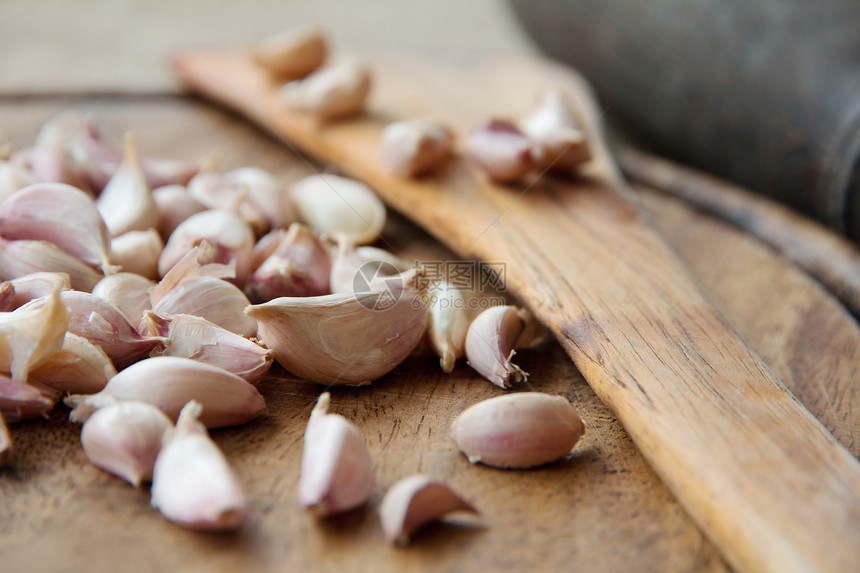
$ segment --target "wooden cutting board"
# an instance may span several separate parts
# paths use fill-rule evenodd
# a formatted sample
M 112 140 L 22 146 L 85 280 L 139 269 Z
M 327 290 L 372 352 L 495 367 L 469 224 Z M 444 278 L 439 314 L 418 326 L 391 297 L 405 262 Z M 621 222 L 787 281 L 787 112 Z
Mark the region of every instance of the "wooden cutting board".
M 570 460 L 526 472 L 505 472 L 469 465 L 447 438 L 447 428 L 455 414 L 472 402 L 503 393 L 461 365 L 452 375 L 442 375 L 434 359 L 418 355 L 369 388 L 335 390 L 332 409 L 350 418 L 362 429 L 375 460 L 378 485 L 369 508 L 321 524 L 299 509 L 295 499 L 302 430 L 320 388 L 280 374 L 260 385 L 270 407 L 267 417 L 240 428 L 220 430 L 213 435 L 234 463 L 252 501 L 250 522 L 235 535 L 211 535 L 189 532 L 168 524 L 148 504 L 148 496 L 88 465 L 77 442 L 78 428 L 67 423 L 62 407 L 47 421 L 35 421 L 12 427 L 19 453 L 16 466 L 0 473 L 0 553 L 5 571 L 88 570 L 276 571 L 305 569 L 361 571 L 524 569 L 632 571 L 720 571 L 727 566 L 649 468 L 610 411 L 595 396 L 558 346 L 554 345 L 520 353 L 534 389 L 564 394 L 576 404 L 590 429 Z M 728 320 L 816 415 L 857 455 L 857 414 L 852 408 L 860 348 L 860 333 L 850 315 L 812 280 L 751 239 L 672 200 L 644 190 L 641 195 L 660 231 L 670 240 Z M 287 182 L 308 174 L 308 167 L 278 143 L 218 111 L 183 99 L 146 101 L 84 100 L 53 103 L 13 103 L 0 106 L 0 138 L 23 145 L 32 140 L 40 123 L 68 105 L 98 112 L 112 135 L 134 128 L 146 153 L 196 158 L 216 144 L 225 150 L 224 168 L 252 164 L 271 169 Z M 432 527 L 405 551 L 388 547 L 383 541 L 374 509 L 383 491 L 397 479 L 415 471 L 427 472 L 449 480 L 483 511 L 486 528 Z M 428 260 L 453 257 L 426 235 L 400 218 L 393 217 L 385 236 L 402 257 Z

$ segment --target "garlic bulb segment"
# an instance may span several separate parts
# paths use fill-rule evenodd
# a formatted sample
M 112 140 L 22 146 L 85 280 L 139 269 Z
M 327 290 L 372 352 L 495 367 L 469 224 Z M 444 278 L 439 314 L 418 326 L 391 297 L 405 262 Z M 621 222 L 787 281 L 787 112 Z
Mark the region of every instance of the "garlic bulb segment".
M 470 366 L 492 383 L 502 388 L 509 388 L 511 383 L 525 381 L 529 375 L 510 361 L 515 353 L 514 346 L 521 334 L 524 324 L 518 309 L 512 306 L 496 306 L 485 310 L 474 319 L 468 329 L 465 342 L 465 353 Z
M 461 291 L 449 283 L 440 280 L 430 285 L 427 291 L 427 305 L 428 317 L 427 340 L 431 348 L 440 358 L 440 364 L 444 372 L 449 373 L 453 371 L 456 360 L 465 356 L 466 335 L 469 328 L 469 318 L 467 308 L 467 302 Z
M 181 282 L 190 278 L 207 277 L 229 279 L 234 279 L 236 275 L 234 259 L 227 264 L 213 262 L 218 254 L 216 247 L 208 241 L 203 239 L 190 249 L 164 276 L 150 292 L 152 304 L 156 304 L 163 296 Z
M 382 161 L 389 170 L 402 178 L 414 178 L 432 171 L 442 164 L 450 154 L 453 141 L 453 133 L 440 123 L 427 119 L 414 119 L 391 123 L 383 130 L 381 138 L 381 153 Z
M 246 288 L 252 298 L 264 301 L 283 296 L 313 296 L 330 293 L 329 280 L 331 269 L 331 263 L 329 251 L 306 225 L 295 223 L 290 226 L 289 231 L 274 251 L 254 272 Z
M 365 244 L 375 241 L 381 233 L 386 219 L 386 212 L 384 204 L 367 186 L 355 180 L 330 174 L 318 174 L 301 179 L 292 186 L 290 194 L 302 220 L 318 235 L 341 236 L 352 243 Z
M 36 272 L 12 279 L 8 282 L 14 290 L 14 298 L 13 300 L 14 308 L 18 308 L 31 300 L 47 296 L 56 289 L 63 290 L 69 290 L 71 286 L 69 274 L 54 272 Z
M 584 133 L 580 128 L 563 93 L 558 90 L 550 90 L 543 94 L 532 114 L 520 122 L 521 129 L 533 142 L 532 155 L 539 166 L 557 171 L 568 171 L 591 159 L 591 153 Z
M 52 243 L 45 241 L 20 240 L 10 241 L 0 238 L 0 279 L 5 280 L 15 279 L 39 272 L 50 272 L 63 273 L 69 277 L 69 283 L 73 289 L 88 292 L 103 278 L 102 274 L 80 260 L 68 254 Z
M 158 232 L 154 228 L 143 231 L 131 231 L 113 238 L 110 242 L 110 251 L 109 256 L 111 264 L 118 266 L 123 272 L 132 273 L 154 280 L 158 280 L 158 261 L 164 246 L 163 242 Z
M 531 142 L 519 129 L 510 122 L 499 120 L 492 120 L 474 129 L 469 135 L 467 141 L 467 151 L 469 158 L 483 170 L 491 180 L 501 183 L 507 183 L 515 181 L 524 176 L 532 168 Z
M 0 372 L 10 372 L 13 380 L 20 383 L 25 382 L 30 371 L 44 363 L 55 353 L 61 349 L 64 336 L 70 322 L 70 313 L 63 301 L 58 287 L 49 296 L 33 301 L 40 303 L 36 306 L 26 305 L 11 312 L 0 313 Z
M 365 246 L 357 246 L 343 236 L 339 236 L 332 261 L 330 279 L 330 288 L 332 293 L 351 293 L 357 288 L 361 290 L 366 282 L 364 278 L 368 273 L 378 278 L 392 277 L 410 271 L 410 265 L 389 252 L 375 247 Z
M 150 188 L 141 167 L 136 146 L 130 134 L 126 136 L 123 161 L 96 200 L 98 210 L 105 222 L 112 238 L 131 231 L 155 228 L 159 225 L 157 206 L 151 195 Z
M 279 79 L 292 79 L 303 78 L 317 69 L 324 61 L 327 54 L 327 48 L 325 38 L 319 30 L 314 28 L 299 28 L 266 39 L 261 42 L 251 51 L 251 55 L 255 62 L 275 77 Z
M 84 338 L 67 332 L 64 338 L 62 347 L 45 362 L 31 371 L 29 380 L 47 386 L 64 394 L 68 393 L 91 394 L 101 391 L 107 383 L 117 372 L 111 361 L 102 349 Z
M 177 227 L 190 216 L 206 210 L 206 206 L 193 197 L 183 185 L 168 185 L 153 189 L 151 194 L 156 206 L 159 216 L 158 230 L 162 239 L 166 241 Z
M 251 304 L 245 294 L 232 284 L 220 279 L 203 276 L 184 280 L 162 296 L 152 307 L 153 312 L 162 315 L 189 314 L 201 317 L 236 334 L 250 338 L 257 333 L 257 325 L 255 321 L 244 314 L 244 309 Z
M 288 109 L 312 113 L 324 121 L 356 114 L 362 111 L 371 87 L 371 76 L 369 70 L 363 66 L 351 61 L 344 61 L 326 68 L 320 69 L 303 79 L 290 82 L 282 87 L 279 95 L 281 103 Z
M 28 170 L 20 166 L 4 160 L 0 159 L 0 201 L 3 201 L 19 190 L 37 182 Z
M 55 404 L 58 397 L 57 393 L 40 385 L 33 385 L 16 381 L 4 374 L 0 374 L 0 418 L 7 423 L 15 423 L 23 420 L 41 417 L 47 418 L 48 414 Z
M 134 325 L 138 324 L 145 311 L 151 309 L 150 289 L 155 288 L 155 283 L 151 280 L 138 274 L 122 272 L 103 278 L 93 289 L 92 294 L 105 300 L 112 305 L 124 315 L 130 324 Z

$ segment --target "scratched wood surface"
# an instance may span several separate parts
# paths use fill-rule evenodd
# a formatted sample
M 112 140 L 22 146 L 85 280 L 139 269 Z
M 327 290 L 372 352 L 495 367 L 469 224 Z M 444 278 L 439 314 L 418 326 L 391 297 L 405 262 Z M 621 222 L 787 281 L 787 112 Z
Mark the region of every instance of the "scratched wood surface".
M 66 422 L 67 409 L 58 408 L 49 420 L 28 422 L 11 427 L 17 450 L 15 466 L 0 473 L 0 551 L 4 571 L 111 571 L 115 570 L 250 571 L 314 570 L 351 571 L 461 571 L 478 570 L 723 571 L 728 567 L 657 478 L 608 409 L 596 397 L 556 343 L 521 353 L 523 367 L 533 375 L 527 388 L 563 394 L 573 401 L 589 428 L 570 460 L 526 472 L 506 472 L 469 465 L 446 435 L 454 415 L 472 402 L 502 393 L 461 364 L 452 375 L 443 375 L 432 357 L 415 356 L 371 388 L 335 390 L 332 409 L 352 419 L 363 431 L 374 459 L 377 486 L 369 507 L 334 520 L 318 522 L 299 508 L 295 498 L 302 430 L 320 388 L 277 372 L 260 386 L 270 408 L 266 416 L 244 427 L 214 431 L 214 437 L 229 456 L 252 501 L 249 522 L 235 535 L 211 535 L 185 531 L 166 522 L 149 506 L 147 491 L 138 491 L 88 465 L 78 443 L 79 428 Z M 818 416 L 824 418 L 835 402 L 822 406 L 822 395 L 855 379 L 860 333 L 850 315 L 811 279 L 750 238 L 671 199 L 642 190 L 655 223 L 676 248 L 730 322 L 785 381 Z M 187 100 L 161 99 L 73 99 L 0 105 L 0 139 L 26 145 L 41 122 L 68 106 L 96 112 L 112 137 L 132 128 L 147 153 L 194 158 L 217 146 L 223 150 L 223 168 L 252 164 L 273 170 L 285 183 L 307 174 L 310 168 L 275 141 L 218 110 Z M 391 549 L 383 541 L 375 510 L 386 487 L 415 470 L 446 478 L 482 510 L 484 527 L 435 526 L 420 535 L 410 549 Z M 404 258 L 449 259 L 452 255 L 403 219 L 393 216 L 384 236 Z M 844 436 L 852 436 L 851 413 L 842 412 Z M 818 380 L 820 387 L 802 386 L 804 380 Z M 857 443 L 844 443 L 857 456 Z

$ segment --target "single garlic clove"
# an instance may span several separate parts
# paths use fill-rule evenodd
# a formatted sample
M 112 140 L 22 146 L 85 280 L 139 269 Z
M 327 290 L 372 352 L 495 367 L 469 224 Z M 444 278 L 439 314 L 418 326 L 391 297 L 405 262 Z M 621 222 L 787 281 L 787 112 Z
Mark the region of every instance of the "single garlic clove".
M 426 326 L 426 312 L 417 289 L 412 286 L 412 281 L 398 276 L 363 293 L 351 294 L 336 294 L 314 297 L 278 298 L 264 304 L 246 307 L 245 314 L 257 320 L 259 337 L 274 353 L 275 359 L 285 368 L 299 377 L 322 384 L 363 385 L 389 372 L 404 360 L 421 340 Z
M 190 358 L 205 363 L 222 368 L 239 376 L 251 384 L 257 384 L 269 371 L 273 360 L 272 351 L 264 348 L 259 344 L 216 325 L 200 317 L 185 314 L 171 315 L 162 317 L 148 310 L 144 316 L 141 331 L 153 336 L 167 336 L 169 343 L 161 355 Z
M 352 293 L 357 287 L 364 288 L 366 276 L 372 275 L 379 278 L 390 277 L 409 271 L 409 264 L 401 260 L 391 253 L 379 248 L 364 246 L 359 247 L 347 240 L 343 236 L 339 236 L 331 266 L 330 283 L 331 293 Z
M 235 260 L 231 260 L 227 265 L 213 262 L 218 254 L 216 247 L 208 241 L 203 239 L 190 249 L 164 276 L 150 292 L 152 304 L 156 304 L 161 298 L 181 282 L 188 279 L 205 276 L 214 278 L 235 279 Z
M 482 401 L 463 411 L 455 420 L 451 428 L 451 437 L 470 462 L 501 468 L 526 468 L 545 464 L 568 455 L 585 431 L 584 425 L 573 407 L 564 397 L 535 392 L 524 392 L 501 396 Z
M 510 122 L 499 120 L 492 120 L 475 128 L 469 135 L 467 141 L 467 151 L 469 158 L 485 171 L 491 180 L 501 183 L 508 183 L 520 179 L 532 168 L 531 142 L 519 129 Z
M 158 261 L 164 245 L 158 232 L 154 228 L 143 231 L 131 231 L 113 238 L 110 242 L 110 252 L 109 257 L 112 264 L 120 267 L 122 271 L 129 273 L 135 273 L 144 277 L 155 280 L 159 278 L 158 271 Z
M 344 61 L 316 71 L 304 79 L 289 82 L 280 89 L 280 102 L 289 109 L 311 112 L 321 119 L 328 120 L 353 115 L 362 111 L 371 87 L 371 75 L 367 68 L 351 61 Z
M 449 283 L 440 280 L 430 285 L 427 294 L 428 327 L 427 332 L 427 339 L 432 349 L 440 358 L 440 364 L 444 372 L 449 373 L 453 371 L 456 360 L 465 356 L 466 335 L 469 328 L 469 319 L 466 300 L 461 291 Z
M 33 144 L 38 147 L 48 147 L 63 148 L 74 141 L 90 128 L 94 129 L 90 117 L 77 110 L 66 110 L 51 118 L 42 125 Z
M 152 307 L 153 312 L 162 315 L 189 314 L 199 316 L 240 336 L 251 337 L 257 333 L 257 325 L 254 320 L 246 316 L 243 311 L 251 303 L 244 293 L 232 284 L 220 279 L 209 277 L 198 277 L 184 280 L 162 296 Z
M 192 178 L 201 170 L 203 164 L 199 161 L 191 161 L 171 159 L 143 158 L 141 162 L 142 169 L 148 186 L 152 189 L 172 185 L 187 185 Z
M 263 236 L 256 242 L 252 254 L 251 272 L 255 271 L 259 266 L 275 252 L 280 244 L 285 240 L 288 234 L 288 229 L 276 228 Z
M 269 227 L 274 228 L 286 228 L 298 218 L 290 198 L 283 185 L 270 173 L 263 169 L 255 167 L 243 167 L 225 173 L 224 177 L 230 182 L 246 190 L 249 201 L 255 205 L 265 216 Z
M 63 340 L 62 347 L 45 362 L 30 372 L 29 380 L 63 393 L 92 394 L 99 392 L 117 372 L 110 359 L 101 348 L 90 342 L 86 338 L 67 332 Z
M 251 55 L 255 62 L 277 78 L 282 79 L 290 79 L 303 78 L 317 69 L 325 60 L 327 53 L 325 38 L 319 30 L 314 28 L 299 28 L 268 38 L 261 42 L 251 51 Z
M 389 170 L 401 177 L 412 178 L 425 174 L 437 168 L 450 154 L 453 141 L 453 133 L 440 123 L 425 118 L 391 123 L 386 126 L 381 135 L 381 153 L 383 162 Z
M 165 435 L 173 426 L 172 422 L 161 410 L 147 403 L 131 401 L 125 401 L 109 404 L 96 410 L 84 424 L 81 433 L 81 443 L 87 459 L 95 466 L 127 481 L 137 488 L 142 482 L 151 478 L 154 465 Z
M 517 308 L 512 306 L 496 306 L 485 310 L 474 319 L 468 329 L 465 342 L 465 353 L 470 366 L 492 383 L 502 388 L 508 388 L 514 382 L 526 381 L 528 374 L 510 361 L 515 353 L 514 346 L 525 326 Z
M 74 291 L 64 291 L 59 295 L 69 314 L 68 331 L 85 338 L 103 350 L 117 368 L 121 369 L 147 355 L 154 349 L 164 344 L 165 339 L 158 337 L 147 337 L 140 335 L 123 314 L 112 305 L 102 298 L 89 293 Z M 37 299 L 28 303 L 16 311 L 42 309 L 46 304 L 45 299 Z
M 2 415 L 0 415 L 0 467 L 1 467 L 9 463 L 12 457 L 13 443 L 7 426 Z
M 349 241 L 358 244 L 366 244 L 375 241 L 381 233 L 386 219 L 386 212 L 384 204 L 368 187 L 357 181 L 343 177 L 327 174 L 318 174 L 301 179 L 292 186 L 290 193 L 302 220 L 318 235 L 343 236 Z
M 190 216 L 206 210 L 206 206 L 193 197 L 183 185 L 169 185 L 155 188 L 151 194 L 159 214 L 159 224 L 158 229 L 162 239 L 166 241 L 177 227 Z
M 544 168 L 550 168 L 556 171 L 568 171 L 591 159 L 591 154 L 585 135 L 578 124 L 563 93 L 558 90 L 551 90 L 544 93 L 532 114 L 520 122 L 521 129 L 533 142 L 532 155 L 537 163 Z
M 201 404 L 191 400 L 183 409 L 175 428 L 167 434 L 153 470 L 152 503 L 170 521 L 189 528 L 210 531 L 231 530 L 241 526 L 247 513 L 247 502 L 238 482 L 223 454 L 198 420 L 201 416 Z M 204 416 L 207 409 L 203 406 Z
M 407 545 L 413 533 L 426 524 L 436 521 L 453 512 L 461 511 L 478 515 L 476 508 L 461 497 L 445 483 L 423 474 L 416 474 L 402 479 L 396 483 L 386 492 L 379 509 L 381 522 L 384 534 L 389 541 L 401 546 Z
M 89 292 L 103 278 L 102 274 L 78 259 L 68 254 L 52 243 L 45 241 L 38 241 L 22 240 L 10 241 L 0 238 L 0 280 L 10 280 L 34 273 L 41 272 L 54 272 L 67 274 L 72 289 Z
M 105 300 L 121 312 L 131 325 L 138 324 L 145 311 L 151 309 L 150 289 L 154 288 L 156 283 L 145 277 L 132 273 L 121 272 L 102 279 L 93 289 L 92 294 Z
M 11 162 L 21 168 L 27 169 L 36 182 L 67 184 L 76 188 L 89 191 L 90 187 L 86 172 L 82 169 L 67 150 L 61 147 L 49 146 L 37 146 L 14 153 L 10 159 Z
M 143 401 L 157 407 L 174 420 L 178 417 L 181 409 L 190 400 L 198 400 L 205 408 L 201 421 L 210 428 L 243 424 L 263 413 L 265 409 L 265 401 L 255 387 L 239 377 L 223 369 L 187 358 L 161 356 L 142 360 L 121 371 L 111 379 L 102 391 L 93 395 L 73 395 L 66 398 L 66 404 L 74 408 L 69 418 L 74 422 L 85 421 L 106 399 Z
M 0 160 L 0 201 L 5 200 L 17 191 L 35 183 L 35 179 L 29 171 L 8 161 Z
M 122 163 L 100 194 L 95 202 L 113 238 L 131 231 L 155 228 L 159 224 L 157 207 L 151 195 L 150 188 L 141 167 L 136 146 L 132 137 L 129 133 L 125 140 L 125 149 Z
M 50 295 L 55 289 L 68 290 L 71 288 L 70 278 L 68 274 L 55 272 L 36 272 L 15 278 L 9 281 L 14 290 L 14 297 L 13 304 L 15 308 L 22 306 L 31 300 Z
M 326 392 L 321 395 L 310 417 L 305 433 L 298 490 L 299 502 L 304 507 L 313 509 L 317 516 L 321 517 L 350 510 L 364 504 L 369 498 L 373 489 L 372 461 L 360 431 L 343 416 L 328 413 L 330 394 Z
M 108 253 L 109 237 L 107 228 L 91 197 L 78 189 L 62 183 L 38 183 L 20 190 L 0 204 L 0 234 L 7 239 L 41 240 L 50 242 L 69 254 L 88 264 L 101 267 L 104 271 L 109 272 Z
M 328 250 L 306 225 L 293 223 L 284 239 L 271 255 L 254 271 L 246 289 L 252 298 L 264 301 L 283 296 L 315 296 L 330 293 L 329 280 L 331 269 L 331 262 Z
M 45 362 L 62 347 L 64 335 L 70 322 L 70 313 L 62 301 L 59 288 L 56 288 L 50 295 L 33 302 L 40 302 L 39 306 L 28 308 L 30 303 L 12 312 L 0 313 L 0 372 L 11 372 L 13 381 L 22 383 L 26 381 L 29 372 Z
M 162 277 L 197 244 L 202 240 L 206 240 L 216 247 L 214 262 L 225 263 L 236 261 L 236 277 L 230 281 L 237 285 L 244 285 L 249 273 L 255 238 L 251 228 L 235 214 L 224 211 L 210 210 L 193 215 L 180 224 L 171 235 L 159 259 L 158 267 L 159 273 Z
M 41 417 L 46 418 L 56 403 L 58 394 L 52 390 L 39 385 L 34 385 L 18 382 L 6 375 L 0 373 L 0 417 L 7 423 L 15 423 L 23 420 Z

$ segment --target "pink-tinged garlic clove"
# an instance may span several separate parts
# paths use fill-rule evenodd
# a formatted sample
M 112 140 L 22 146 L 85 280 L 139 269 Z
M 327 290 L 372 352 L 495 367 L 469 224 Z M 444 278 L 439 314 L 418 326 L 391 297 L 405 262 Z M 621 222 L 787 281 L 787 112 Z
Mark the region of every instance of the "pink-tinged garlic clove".
M 48 296 L 37 300 L 39 304 L 30 308 L 26 305 L 11 312 L 0 313 L 0 372 L 10 372 L 13 380 L 20 383 L 26 382 L 29 372 L 45 362 L 62 347 L 64 335 L 70 323 L 70 314 L 61 298 L 59 287 Z
M 152 307 L 153 312 L 162 315 L 188 314 L 199 316 L 240 336 L 253 337 L 257 331 L 257 325 L 255 321 L 244 314 L 244 309 L 251 304 L 245 294 L 231 283 L 213 277 L 199 277 L 184 280 L 163 295 Z
M 386 126 L 381 135 L 381 154 L 383 162 L 389 170 L 403 178 L 414 178 L 434 170 L 441 165 L 450 154 L 453 142 L 453 133 L 441 123 L 427 119 L 416 119 L 412 120 L 395 122 Z
M 568 102 L 560 90 L 551 90 L 543 94 L 532 114 L 520 122 L 521 129 L 533 142 L 532 155 L 539 166 L 557 171 L 569 171 L 592 158 L 584 132 L 580 129 Z
M 198 421 L 201 417 L 201 404 L 192 400 L 182 410 L 175 428 L 167 433 L 153 470 L 152 503 L 168 520 L 188 528 L 209 531 L 233 530 L 241 526 L 247 513 L 247 502 L 240 486 L 223 453 L 211 439 L 205 427 Z
M 385 206 L 370 188 L 355 180 L 329 174 L 317 174 L 301 179 L 290 188 L 290 196 L 302 220 L 319 236 L 327 235 L 333 237 L 343 236 L 347 240 L 356 244 L 365 244 L 374 242 L 381 233 L 386 220 Z
M 284 296 L 313 296 L 330 294 L 329 279 L 331 271 L 331 262 L 328 249 L 322 244 L 308 227 L 299 223 L 292 223 L 287 235 L 275 250 L 253 273 L 246 290 L 253 299 L 265 301 Z
M 85 263 L 65 252 L 52 243 L 45 241 L 20 240 L 10 241 L 0 238 L 0 280 L 11 280 L 39 272 L 53 272 L 62 273 L 68 276 L 71 287 L 76 290 L 88 292 L 102 279 L 103 275 Z
M 496 182 L 505 183 L 516 181 L 522 177 L 532 168 L 531 141 L 515 126 L 510 122 L 499 120 L 492 120 L 474 129 L 469 135 L 467 141 L 467 152 L 470 159 L 486 172 L 490 179 Z
M 410 265 L 387 251 L 374 247 L 364 246 L 360 247 L 340 236 L 332 259 L 330 279 L 330 288 L 332 293 L 352 293 L 357 285 L 363 289 L 365 282 L 363 276 L 371 274 L 378 278 L 392 277 L 410 271 Z
M 374 484 L 371 459 L 360 431 L 343 416 L 328 413 L 330 394 L 326 392 L 321 395 L 310 417 L 304 436 L 301 470 L 298 489 L 299 502 L 304 507 L 312 509 L 317 516 L 321 517 L 347 511 L 363 504 L 370 498 Z
M 184 185 L 168 185 L 154 188 L 151 194 L 159 214 L 159 223 L 158 230 L 162 239 L 166 241 L 177 227 L 184 221 L 194 214 L 207 210 L 206 206 L 201 203 L 190 194 Z
M 6 375 L 0 373 L 0 417 L 7 423 L 14 423 L 24 420 L 42 417 L 47 418 L 48 414 L 57 402 L 58 394 L 50 389 L 42 386 L 18 382 Z
M 83 191 L 89 191 L 90 187 L 86 172 L 81 168 L 69 152 L 62 147 L 48 146 L 37 146 L 19 151 L 13 154 L 9 161 L 20 168 L 27 170 L 36 182 L 47 183 L 58 183 L 67 184 Z
M 62 347 L 45 362 L 30 372 L 29 380 L 63 393 L 92 394 L 99 392 L 117 372 L 111 361 L 102 349 L 84 338 L 68 332 L 64 336 Z
M 573 407 L 564 397 L 535 392 L 523 392 L 488 399 L 469 407 L 456 418 L 451 428 L 451 437 L 470 462 L 501 468 L 528 468 L 548 463 L 568 455 L 585 431 L 585 426 Z
M 157 227 L 159 223 L 157 207 L 151 193 L 149 185 L 142 170 L 136 146 L 130 133 L 125 140 L 125 148 L 122 162 L 96 200 L 96 206 L 113 238 L 131 231 L 144 230 Z
M 370 92 L 372 82 L 370 72 L 366 67 L 350 61 L 342 61 L 329 67 L 320 69 L 303 79 L 289 82 L 282 87 L 279 96 L 280 102 L 288 109 L 312 113 L 321 120 L 330 120 L 354 115 L 362 111 L 366 100 Z
M 131 325 L 135 325 L 139 323 L 145 311 L 151 309 L 151 299 L 150 290 L 156 286 L 155 282 L 138 274 L 122 272 L 103 278 L 93 289 L 92 294 L 105 300 L 122 313 Z
M 12 240 L 19 239 L 51 242 L 65 252 L 88 264 L 101 267 L 104 272 L 111 272 L 108 256 L 110 238 L 105 224 L 91 197 L 78 189 L 62 183 L 38 183 L 20 190 L 0 204 L 0 233 L 6 239 Z
M 69 290 L 71 287 L 70 278 L 67 273 L 49 272 L 36 272 L 15 278 L 10 280 L 9 283 L 14 289 L 14 297 L 13 301 L 14 309 L 22 306 L 31 300 L 50 295 L 55 289 L 64 290 Z
M 152 305 L 157 304 L 160 299 L 182 281 L 193 278 L 208 277 L 228 280 L 235 279 L 235 260 L 231 260 L 228 264 L 223 264 L 214 262 L 218 254 L 216 247 L 208 241 L 203 239 L 190 249 L 164 276 L 150 292 Z
M 119 267 L 122 271 L 139 275 L 154 280 L 158 280 L 158 261 L 164 246 L 163 242 L 158 232 L 154 228 L 143 231 L 131 231 L 113 238 L 110 242 L 110 249 L 109 258 L 111 263 Z
M 187 185 L 192 178 L 200 172 L 203 164 L 199 161 L 193 161 L 170 159 L 148 158 L 142 158 L 141 165 L 145 178 L 150 189 L 154 189 L 171 185 Z
M 467 308 L 467 302 L 461 291 L 454 286 L 444 281 L 438 281 L 429 286 L 427 293 L 427 303 L 428 319 L 427 340 L 431 348 L 440 358 L 440 364 L 444 372 L 448 373 L 452 372 L 456 361 L 465 355 L 466 336 L 469 328 L 469 318 Z
M 263 236 L 256 242 L 252 254 L 251 272 L 255 271 L 261 264 L 273 254 L 278 247 L 286 238 L 288 234 L 288 229 L 276 228 Z
M 389 541 L 397 545 L 404 546 L 408 544 L 413 533 L 426 524 L 436 521 L 453 512 L 465 512 L 478 515 L 478 511 L 445 483 L 423 474 L 415 474 L 397 482 L 386 492 L 379 509 L 381 522 L 384 534 Z
M 515 353 L 514 346 L 523 330 L 524 324 L 519 309 L 512 306 L 496 306 L 485 310 L 474 319 L 468 329 L 465 342 L 465 353 L 470 366 L 492 383 L 502 388 L 509 388 L 511 383 L 525 381 L 529 375 L 519 367 L 512 363 L 511 359 Z
M 216 248 L 215 262 L 226 264 L 235 260 L 236 278 L 230 281 L 237 285 L 244 285 L 249 274 L 255 238 L 251 228 L 235 214 L 224 211 L 210 210 L 193 215 L 180 224 L 170 236 L 160 257 L 158 267 L 159 275 L 163 277 L 171 268 L 197 244 L 202 240 L 207 240 Z
M 168 344 L 161 355 L 190 358 L 205 363 L 222 368 L 239 376 L 251 384 L 256 384 L 268 373 L 273 361 L 272 351 L 264 348 L 259 344 L 216 325 L 200 317 L 185 314 L 171 315 L 162 317 L 147 310 L 141 323 L 141 331 L 152 336 L 163 336 L 168 338 Z
M 265 401 L 255 387 L 236 375 L 214 366 L 186 358 L 160 356 L 139 361 L 113 376 L 102 391 L 93 395 L 73 395 L 66 398 L 65 403 L 74 408 L 69 418 L 75 422 L 85 421 L 93 411 L 110 399 L 140 401 L 153 405 L 175 420 L 186 403 L 191 400 L 198 400 L 206 408 L 200 421 L 210 428 L 240 425 L 262 414 L 265 409 Z
M 94 412 L 83 425 L 81 432 L 81 443 L 85 454 L 90 462 L 97 467 L 127 481 L 137 488 L 142 482 L 150 479 L 156 459 L 160 451 L 165 434 L 173 428 L 172 422 L 161 410 L 147 403 L 131 401 L 123 401 L 105 405 Z
M 29 171 L 20 166 L 4 160 L 0 160 L 0 201 L 5 200 L 17 191 L 35 183 L 36 180 Z
M 327 53 L 327 48 L 324 36 L 317 28 L 299 28 L 266 39 L 259 43 L 251 52 L 251 56 L 257 64 L 261 66 L 278 79 L 293 79 L 302 78 L 315 71 L 325 60 Z

